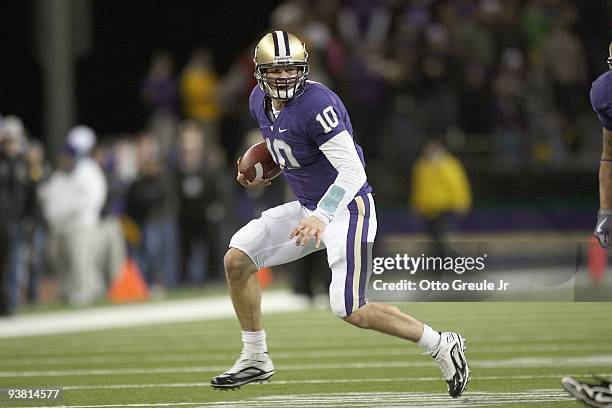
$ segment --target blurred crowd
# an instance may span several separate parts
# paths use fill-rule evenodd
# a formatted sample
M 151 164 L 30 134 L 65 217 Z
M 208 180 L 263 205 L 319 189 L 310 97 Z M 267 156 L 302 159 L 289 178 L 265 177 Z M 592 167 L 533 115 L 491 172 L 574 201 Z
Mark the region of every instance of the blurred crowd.
M 140 133 L 99 135 L 87 126 L 77 126 L 68 133 L 59 158 L 45 157 L 45 146 L 29 133 L 19 118 L 9 115 L 0 120 L 0 259 L 3 263 L 1 313 L 13 313 L 22 299 L 33 302 L 45 297 L 41 284 L 49 276 L 61 283 L 55 293 L 74 305 L 83 305 L 101 298 L 128 258 L 135 259 L 151 291 L 158 294 L 181 285 L 200 285 L 211 279 L 221 279 L 224 248 L 234 230 L 264 210 L 288 198 L 282 181 L 263 191 L 245 191 L 234 182 L 236 157 L 261 137 L 248 113 L 248 96 L 256 82 L 253 76 L 253 48 L 261 33 L 257 33 L 223 76 L 217 72 L 213 53 L 208 48 L 196 48 L 185 65 L 177 69 L 171 49 L 154 53 L 138 87 L 148 120 Z M 428 140 L 437 139 L 459 153 L 473 152 L 509 168 L 569 164 L 584 146 L 582 118 L 589 115 L 588 99 L 590 60 L 583 41 L 574 30 L 580 17 L 574 3 L 566 0 L 397 0 L 287 0 L 276 8 L 270 18 L 270 28 L 291 31 L 307 43 L 312 80 L 323 82 L 341 96 L 351 116 L 356 140 L 365 148 L 369 176 L 383 204 L 407 203 L 411 168 Z
M 587 97 L 591 71 L 602 71 L 606 67 L 588 67 L 592 57 L 576 31 L 580 16 L 574 3 L 567 0 L 468 0 L 446 1 L 339 0 L 319 1 L 287 0 L 271 14 L 270 29 L 286 29 L 305 41 L 309 50 L 310 78 L 328 85 L 340 95 L 348 108 L 355 128 L 355 137 L 365 146 L 370 158 L 401 161 L 408 155 L 412 158 L 425 140 L 435 137 L 474 149 L 489 149 L 496 159 L 513 166 L 568 162 L 583 145 L 579 118 L 590 110 Z M 179 75 L 174 74 L 172 54 L 163 51 L 155 55 L 149 76 L 143 85 L 154 120 L 162 131 L 166 123 L 166 145 L 179 114 L 196 120 L 218 139 L 228 158 L 234 157 L 241 136 L 252 124 L 247 109 L 247 98 L 255 82 L 253 75 L 253 42 L 237 59 L 227 74 L 221 77 L 216 74 L 213 55 L 204 49 L 196 50 Z M 607 45 L 607 39 L 600 46 L 603 55 Z
M 149 129 L 134 135 L 109 135 L 100 139 L 90 127 L 79 125 L 69 131 L 54 166 L 45 155 L 44 146 L 29 137 L 20 119 L 14 116 L 0 118 L 0 248 L 1 282 L 0 311 L 4 314 L 15 313 L 21 301 L 34 302 L 59 298 L 74 306 L 81 306 L 102 300 L 129 260 L 135 260 L 152 296 L 163 296 L 165 291 L 181 286 L 201 285 L 208 281 L 222 279 L 222 257 L 232 232 L 265 209 L 282 201 L 284 192 L 283 184 L 279 183 L 264 192 L 241 189 L 219 159 L 215 145 L 201 125 L 192 120 L 182 120 L 178 126 L 176 136 L 165 153 L 160 137 Z M 257 141 L 259 134 L 255 132 L 245 135 L 244 149 Z

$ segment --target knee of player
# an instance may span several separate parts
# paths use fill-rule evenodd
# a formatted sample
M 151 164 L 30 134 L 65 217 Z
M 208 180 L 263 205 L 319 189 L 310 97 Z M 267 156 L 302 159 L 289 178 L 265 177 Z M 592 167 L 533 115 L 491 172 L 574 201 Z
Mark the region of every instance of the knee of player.
M 253 264 L 251 260 L 246 254 L 239 250 L 231 247 L 224 256 L 224 267 L 228 280 L 239 280 L 247 278 L 250 274 L 255 272 L 256 268 Z
M 360 308 L 343 318 L 346 322 L 363 329 L 369 329 L 370 327 L 368 322 L 367 313 L 363 308 Z
M 340 310 L 332 310 L 336 315 L 341 318 L 346 322 L 351 324 L 357 327 L 365 329 L 369 329 L 370 327 L 368 323 L 367 311 L 362 307 L 355 310 L 348 311 L 344 309 Z

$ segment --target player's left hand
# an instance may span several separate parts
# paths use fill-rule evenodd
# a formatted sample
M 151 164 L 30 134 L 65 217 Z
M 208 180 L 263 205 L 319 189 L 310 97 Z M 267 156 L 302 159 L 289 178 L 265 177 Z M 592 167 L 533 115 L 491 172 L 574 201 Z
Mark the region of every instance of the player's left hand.
M 321 238 L 325 229 L 325 224 L 317 217 L 311 215 L 301 220 L 299 224 L 290 232 L 289 239 L 296 237 L 296 246 L 300 245 L 304 246 L 308 244 L 312 238 L 316 238 L 315 248 L 320 248 Z

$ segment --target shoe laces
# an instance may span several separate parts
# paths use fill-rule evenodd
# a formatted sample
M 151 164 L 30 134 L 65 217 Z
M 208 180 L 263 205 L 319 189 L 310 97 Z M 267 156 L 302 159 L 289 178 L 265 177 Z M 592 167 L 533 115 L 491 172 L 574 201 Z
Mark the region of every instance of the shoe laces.
M 445 338 L 441 338 L 438 347 L 432 351 L 428 351 L 423 354 L 428 354 L 432 356 L 438 363 L 446 379 L 452 378 L 455 373 L 455 369 L 453 363 L 452 365 L 449 356 L 447 356 L 448 352 L 448 342 Z
M 434 360 L 438 361 L 440 367 L 444 375 L 447 380 L 451 379 L 454 375 L 455 374 L 455 370 L 454 365 L 450 364 L 449 363 L 448 359 L 443 356 L 445 355 L 438 355 Z
M 263 353 L 254 353 L 243 349 L 239 357 L 236 361 L 234 365 L 228 370 L 228 373 L 234 373 L 240 371 L 245 368 L 251 366 L 260 361 L 255 358 L 259 354 L 265 354 Z
M 239 371 L 249 366 L 253 358 L 253 353 L 248 352 L 244 350 L 242 350 L 240 355 L 234 364 L 228 371 L 230 373 L 234 373 Z

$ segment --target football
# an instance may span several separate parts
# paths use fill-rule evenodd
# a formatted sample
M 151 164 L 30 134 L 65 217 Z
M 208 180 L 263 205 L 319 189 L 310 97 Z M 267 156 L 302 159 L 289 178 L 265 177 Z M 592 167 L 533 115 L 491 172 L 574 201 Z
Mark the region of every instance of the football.
M 281 170 L 279 166 L 274 162 L 273 158 L 268 149 L 265 142 L 261 142 L 250 147 L 240 159 L 239 168 L 239 172 L 241 173 L 251 182 L 261 179 L 272 179 L 280 174 Z

